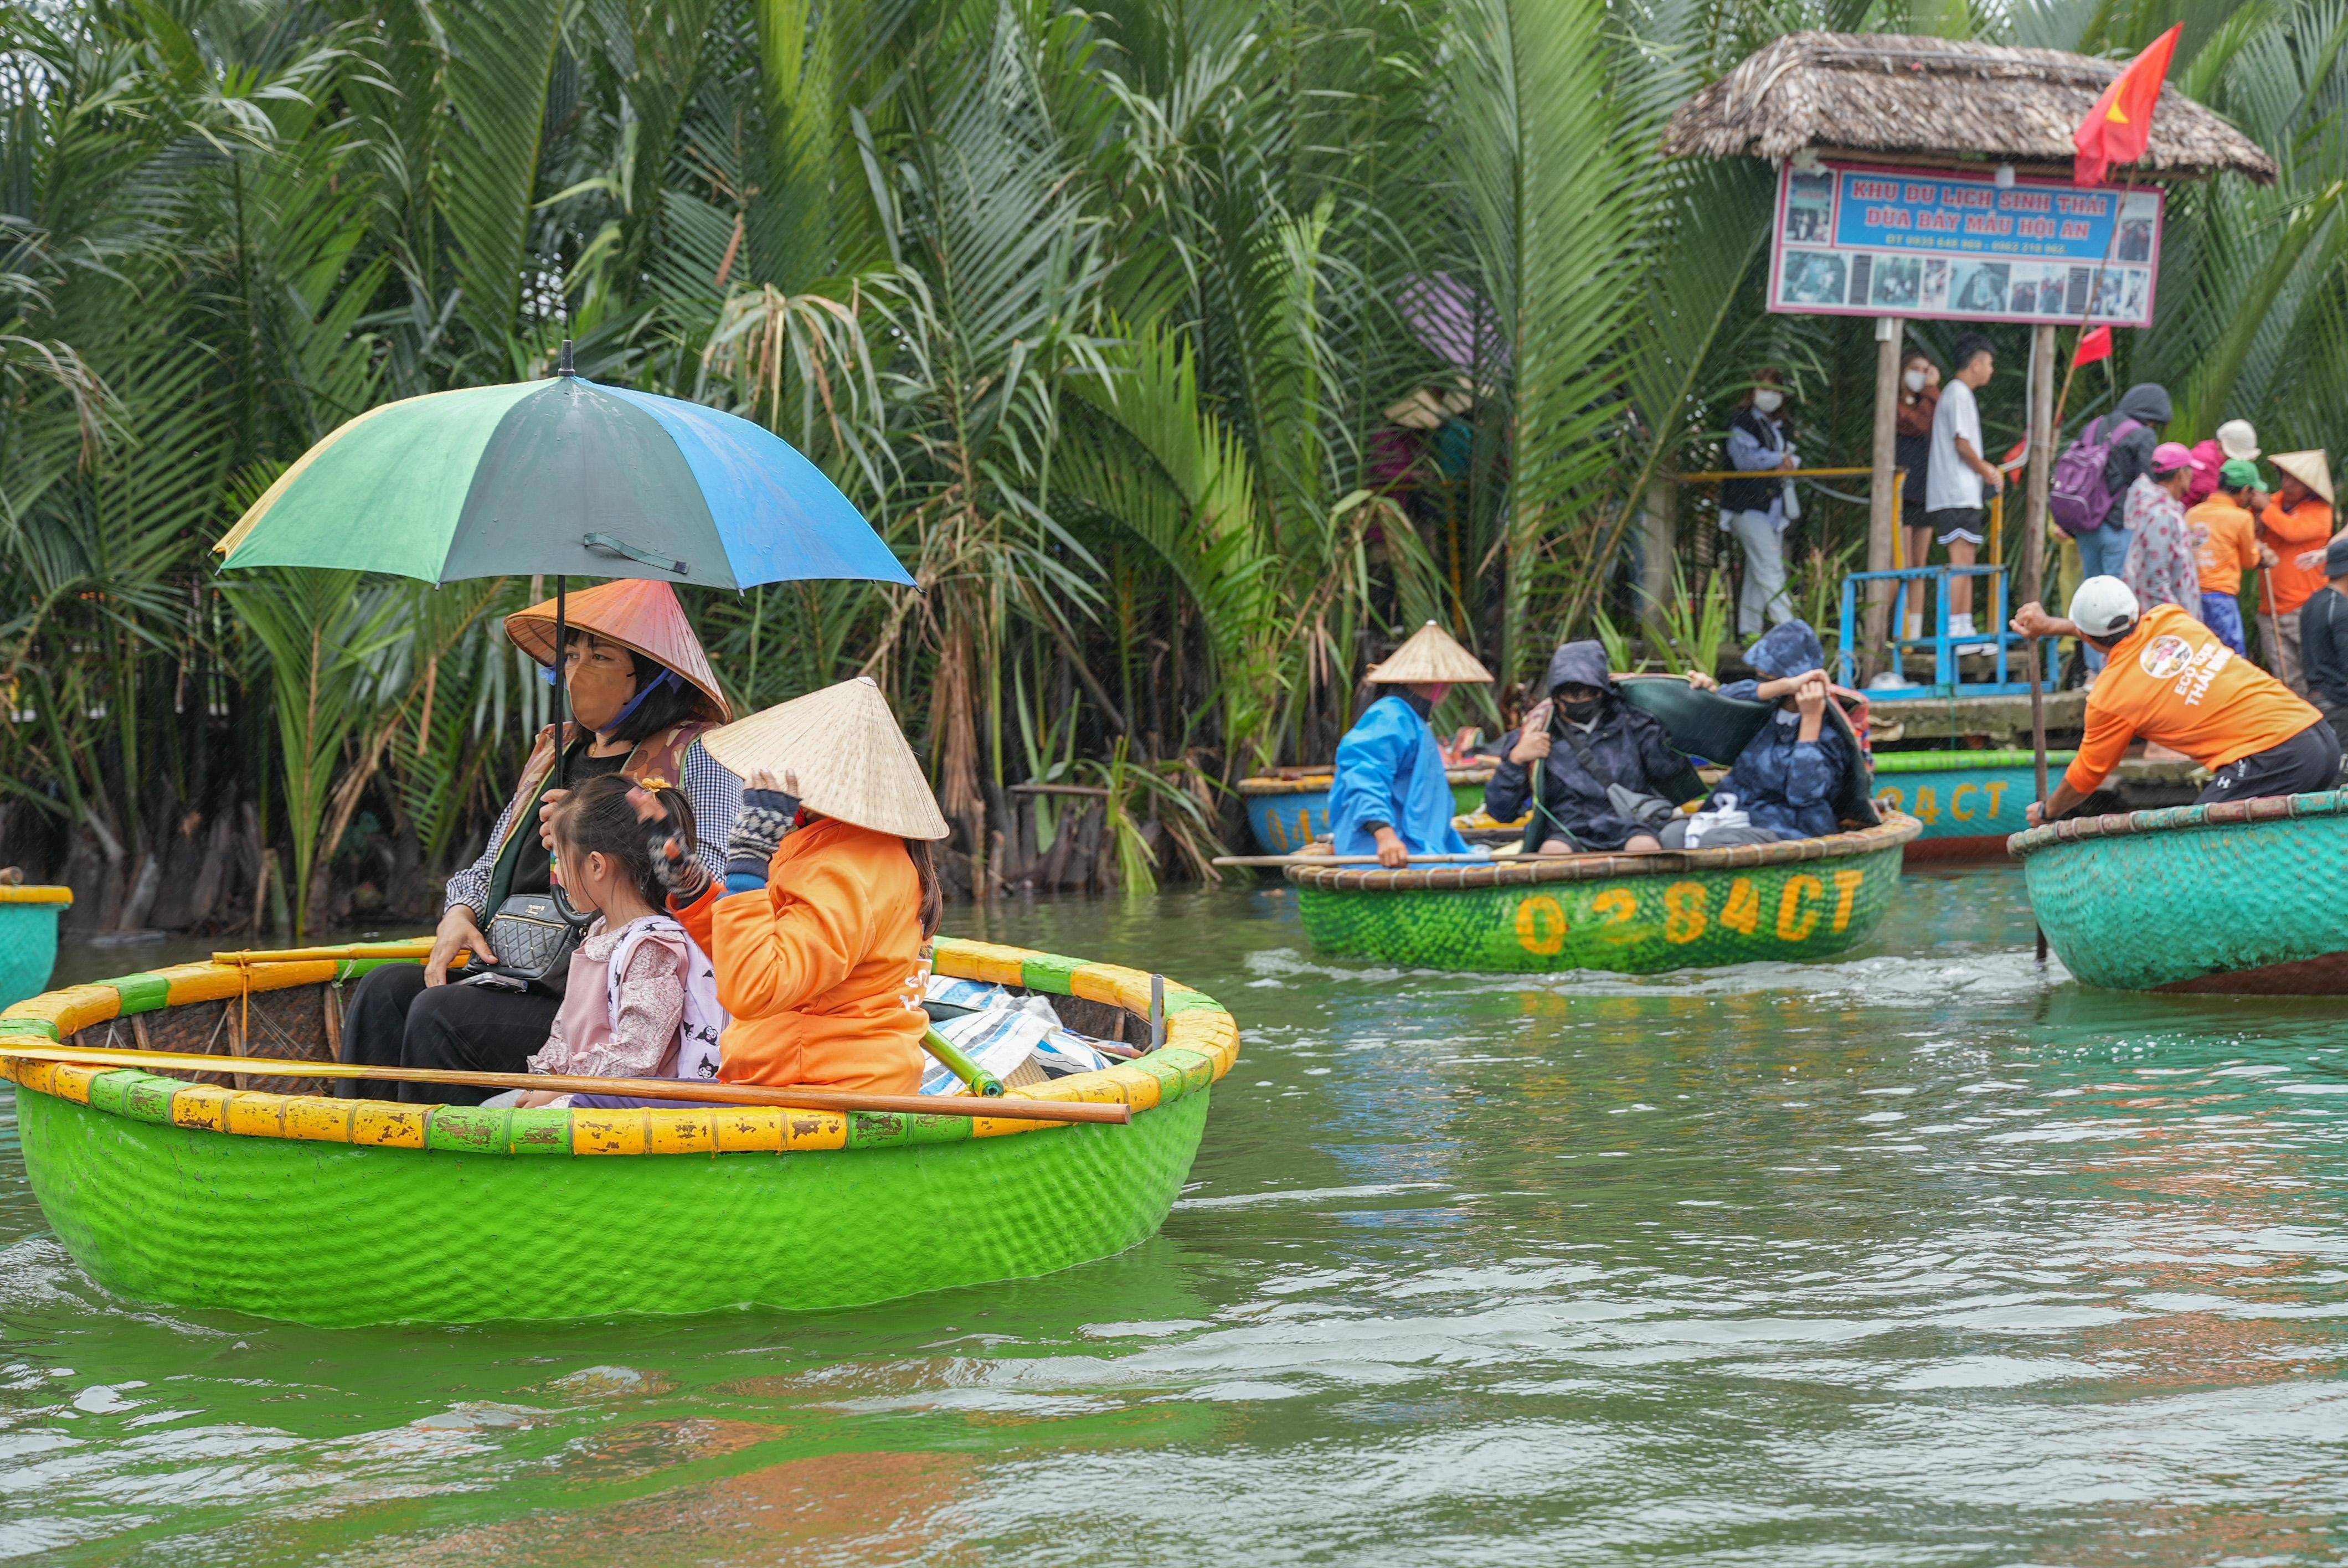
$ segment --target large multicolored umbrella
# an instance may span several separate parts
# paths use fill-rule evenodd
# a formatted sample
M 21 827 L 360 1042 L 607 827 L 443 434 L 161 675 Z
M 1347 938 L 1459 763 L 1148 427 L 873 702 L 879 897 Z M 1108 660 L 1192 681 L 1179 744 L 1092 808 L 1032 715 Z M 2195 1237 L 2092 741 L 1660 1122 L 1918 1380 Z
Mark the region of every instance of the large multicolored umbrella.
M 282 566 L 384 572 L 438 582 L 489 576 L 545 574 L 556 578 L 553 646 L 564 645 L 568 577 L 626 578 L 738 589 L 792 579 L 865 579 L 914 586 L 913 579 L 850 501 L 806 456 L 758 425 L 694 403 L 595 384 L 573 374 L 571 342 L 564 340 L 557 375 L 545 380 L 427 395 L 382 405 L 345 423 L 294 462 L 214 547 L 224 569 Z M 567 713 L 561 660 L 552 669 L 557 715 Z M 558 752 L 557 782 L 567 773 L 567 752 Z
M 215 547 L 224 568 L 289 566 L 380 571 L 438 582 L 499 575 L 626 577 L 735 589 L 799 579 L 863 579 L 912 585 L 911 576 L 852 504 L 814 464 L 780 438 L 749 421 L 695 403 L 604 385 L 563 372 L 547 380 L 445 392 L 380 405 L 345 423 L 296 460 Z

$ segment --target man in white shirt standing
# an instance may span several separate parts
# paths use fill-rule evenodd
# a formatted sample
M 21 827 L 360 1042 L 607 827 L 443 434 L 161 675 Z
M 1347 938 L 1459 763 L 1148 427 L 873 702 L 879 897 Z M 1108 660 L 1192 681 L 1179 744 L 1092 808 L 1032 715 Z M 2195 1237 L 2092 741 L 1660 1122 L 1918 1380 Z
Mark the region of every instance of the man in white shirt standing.
M 1926 486 L 1926 521 L 1955 566 L 1973 566 L 1984 537 L 1985 492 L 2003 492 L 2003 472 L 1984 459 L 1976 395 L 1994 373 L 1994 355 L 1990 342 L 1980 334 L 1965 334 L 1954 345 L 1955 374 L 1942 392 L 1933 420 Z M 1958 576 L 1948 588 L 1950 634 L 1959 639 L 1977 636 L 1972 614 L 1972 579 Z

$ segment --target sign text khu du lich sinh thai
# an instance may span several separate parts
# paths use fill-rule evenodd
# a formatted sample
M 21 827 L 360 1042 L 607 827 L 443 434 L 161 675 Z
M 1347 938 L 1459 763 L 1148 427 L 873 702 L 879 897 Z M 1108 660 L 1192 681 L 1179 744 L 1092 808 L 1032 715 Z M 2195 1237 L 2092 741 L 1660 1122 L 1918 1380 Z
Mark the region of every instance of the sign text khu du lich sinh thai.
M 1776 311 L 1991 321 L 2056 321 L 2150 324 L 2164 210 L 2161 191 L 2082 187 L 2025 177 L 2002 187 L 1990 175 L 1828 162 L 1800 169 L 1789 162 L 1782 167 L 1773 246 L 1770 307 Z

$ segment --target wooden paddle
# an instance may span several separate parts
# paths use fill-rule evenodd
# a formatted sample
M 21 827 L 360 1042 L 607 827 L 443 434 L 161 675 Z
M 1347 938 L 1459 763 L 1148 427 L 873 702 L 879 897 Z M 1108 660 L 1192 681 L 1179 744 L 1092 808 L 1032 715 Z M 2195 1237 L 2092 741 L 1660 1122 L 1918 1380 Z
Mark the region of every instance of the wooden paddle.
M 982 1116 L 1035 1122 L 1125 1124 L 1130 1122 L 1130 1109 L 1123 1103 L 1041 1101 L 1012 1096 L 979 1100 L 970 1096 L 892 1095 L 692 1081 L 618 1079 L 551 1074 L 479 1072 L 15 1043 L 0 1044 L 0 1058 L 150 1071 L 161 1069 L 282 1078 L 367 1079 L 493 1089 L 623 1095 L 705 1103 L 840 1112 L 860 1112 Z

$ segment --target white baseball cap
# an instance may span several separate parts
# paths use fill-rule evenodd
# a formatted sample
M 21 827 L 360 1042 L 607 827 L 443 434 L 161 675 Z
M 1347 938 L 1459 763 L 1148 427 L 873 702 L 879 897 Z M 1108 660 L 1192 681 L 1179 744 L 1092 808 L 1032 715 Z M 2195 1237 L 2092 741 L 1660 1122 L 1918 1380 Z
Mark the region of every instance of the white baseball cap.
M 2075 593 L 2069 606 L 2069 619 L 2086 636 L 2106 640 L 2131 627 L 2139 617 L 2139 601 L 2127 583 L 2117 577 L 2099 576 L 2088 578 Z
M 2254 428 L 2249 421 L 2237 419 L 2224 422 L 2216 428 L 2215 436 L 2226 458 L 2230 460 L 2251 461 L 2260 456 Z

